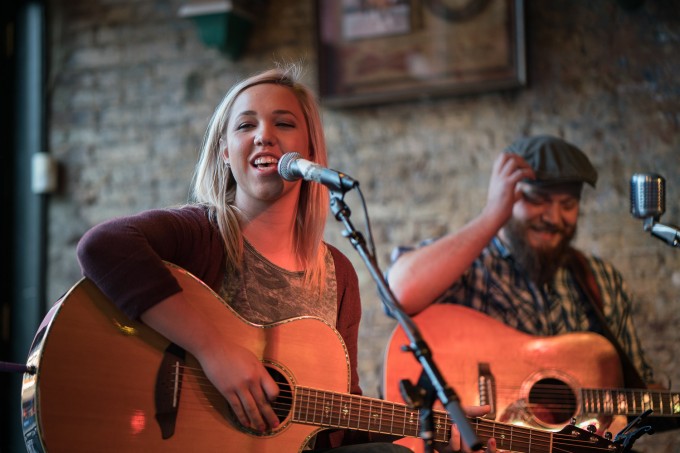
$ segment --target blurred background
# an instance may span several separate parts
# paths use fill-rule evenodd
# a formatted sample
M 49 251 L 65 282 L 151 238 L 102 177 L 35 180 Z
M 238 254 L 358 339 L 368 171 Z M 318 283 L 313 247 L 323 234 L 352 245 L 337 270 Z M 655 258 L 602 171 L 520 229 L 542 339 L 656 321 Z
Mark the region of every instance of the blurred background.
M 680 379 L 680 299 L 680 251 L 650 236 L 630 213 L 629 182 L 633 173 L 656 172 L 666 179 L 666 210 L 661 222 L 680 224 L 680 3 L 674 0 L 550 0 L 500 1 L 514 13 L 489 30 L 477 28 L 460 41 L 459 58 L 483 68 L 487 54 L 506 62 L 511 70 L 500 77 L 477 74 L 466 86 L 418 63 L 421 77 L 404 87 L 398 81 L 409 76 L 409 68 L 393 67 L 387 93 L 361 75 L 380 75 L 381 62 L 358 59 L 353 51 L 371 49 L 371 42 L 392 42 L 411 50 L 429 40 L 421 33 L 430 27 L 429 49 L 448 65 L 455 54 L 439 49 L 437 24 L 445 30 L 474 19 L 445 17 L 440 11 L 465 11 L 464 5 L 489 2 L 415 0 L 390 3 L 393 22 L 375 22 L 376 18 L 350 16 L 356 2 L 293 0 L 237 2 L 192 2 L 181 0 L 4 0 L 2 7 L 2 41 L 0 137 L 2 148 L 2 219 L 0 361 L 24 363 L 37 326 L 49 307 L 82 276 L 74 252 L 80 236 L 93 225 L 111 217 L 185 202 L 203 132 L 216 105 L 233 82 L 279 62 L 303 62 L 306 82 L 320 95 L 331 166 L 358 179 L 366 199 L 380 266 L 387 271 L 391 249 L 455 230 L 483 208 L 492 161 L 503 148 L 519 136 L 547 133 L 562 137 L 586 151 L 601 175 L 596 189 L 585 188 L 577 246 L 613 262 L 623 274 L 635 299 L 634 315 L 642 343 L 659 379 L 677 390 Z M 368 270 L 331 215 L 325 238 L 351 258 L 359 274 L 364 312 L 361 325 L 359 367 L 364 393 L 378 397 L 383 352 L 396 322 L 385 315 Z M 25 451 L 21 432 L 20 401 L 21 375 L 0 372 L 0 450 L 5 453 Z M 679 430 L 643 438 L 635 445 L 640 452 L 680 452 Z M 211 39 L 215 24 L 201 23 L 202 3 L 210 3 L 207 12 L 221 14 L 218 29 L 227 23 L 227 36 Z M 365 227 L 360 199 L 352 192 L 346 198 L 356 228 Z M 357 48 L 339 49 L 321 41 L 339 36 L 358 43 Z M 359 19 L 373 20 L 376 28 L 363 26 Z

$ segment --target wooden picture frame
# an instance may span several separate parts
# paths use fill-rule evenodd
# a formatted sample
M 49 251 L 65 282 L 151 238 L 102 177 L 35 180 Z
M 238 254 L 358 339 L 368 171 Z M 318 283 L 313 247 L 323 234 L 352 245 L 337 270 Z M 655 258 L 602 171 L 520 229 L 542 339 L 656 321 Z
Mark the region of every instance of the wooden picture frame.
M 334 107 L 366 106 L 391 102 L 482 92 L 526 86 L 526 73 L 523 0 L 316 0 L 319 97 L 323 105 Z

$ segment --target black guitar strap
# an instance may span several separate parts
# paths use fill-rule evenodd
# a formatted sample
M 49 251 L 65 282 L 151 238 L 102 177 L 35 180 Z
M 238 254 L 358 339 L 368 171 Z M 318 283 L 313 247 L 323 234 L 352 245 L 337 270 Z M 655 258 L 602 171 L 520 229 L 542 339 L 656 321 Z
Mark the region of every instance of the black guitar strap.
M 611 330 L 604 316 L 602 299 L 600 291 L 594 276 L 585 256 L 579 251 L 572 248 L 567 264 L 583 294 L 585 300 L 589 303 L 601 326 L 603 335 L 614 345 L 620 357 L 626 387 L 636 389 L 642 389 L 647 387 L 636 368 L 616 337 Z

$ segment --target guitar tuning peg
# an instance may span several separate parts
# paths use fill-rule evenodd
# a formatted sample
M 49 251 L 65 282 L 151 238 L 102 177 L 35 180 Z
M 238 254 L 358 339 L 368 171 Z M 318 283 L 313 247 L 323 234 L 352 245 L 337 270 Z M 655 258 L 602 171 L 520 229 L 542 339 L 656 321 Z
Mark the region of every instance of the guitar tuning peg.
M 596 433 L 597 429 L 597 427 L 593 424 L 591 424 L 587 426 L 587 430 L 591 433 Z
M 610 440 L 613 438 L 613 434 L 611 432 L 607 431 L 606 431 L 604 435 L 605 439 Z

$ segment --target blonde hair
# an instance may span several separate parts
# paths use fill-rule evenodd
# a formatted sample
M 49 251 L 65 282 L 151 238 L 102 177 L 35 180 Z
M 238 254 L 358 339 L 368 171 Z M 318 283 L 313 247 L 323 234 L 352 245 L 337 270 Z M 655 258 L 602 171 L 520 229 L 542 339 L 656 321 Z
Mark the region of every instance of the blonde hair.
M 226 94 L 214 112 L 205 133 L 192 183 L 191 201 L 208 206 L 211 221 L 215 223 L 224 242 L 228 272 L 240 270 L 243 257 L 243 239 L 234 202 L 237 184 L 228 166 L 222 160 L 220 142 L 225 135 L 235 99 L 245 90 L 255 85 L 273 84 L 290 88 L 300 103 L 308 128 L 311 160 L 323 166 L 327 166 L 327 152 L 318 105 L 314 93 L 300 82 L 301 70 L 298 65 L 292 64 L 268 70 L 252 76 L 234 85 Z M 325 249 L 322 245 L 323 233 L 329 208 L 329 191 L 320 184 L 302 181 L 294 234 L 295 249 L 305 269 L 305 282 L 320 291 L 324 287 L 325 277 Z

